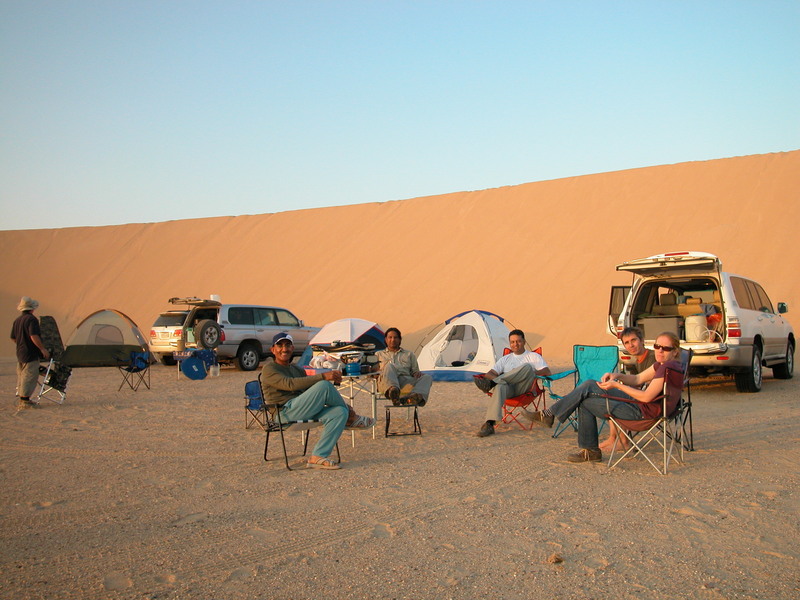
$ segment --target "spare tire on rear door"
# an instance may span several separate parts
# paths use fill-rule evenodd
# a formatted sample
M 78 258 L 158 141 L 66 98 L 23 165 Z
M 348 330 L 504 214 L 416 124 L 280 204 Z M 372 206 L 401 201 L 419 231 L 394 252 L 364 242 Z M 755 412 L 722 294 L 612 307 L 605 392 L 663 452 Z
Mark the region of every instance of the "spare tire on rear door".
M 212 320 L 206 319 L 200 321 L 195 325 L 194 332 L 196 342 L 199 348 L 214 349 L 220 345 L 220 327 L 218 323 Z

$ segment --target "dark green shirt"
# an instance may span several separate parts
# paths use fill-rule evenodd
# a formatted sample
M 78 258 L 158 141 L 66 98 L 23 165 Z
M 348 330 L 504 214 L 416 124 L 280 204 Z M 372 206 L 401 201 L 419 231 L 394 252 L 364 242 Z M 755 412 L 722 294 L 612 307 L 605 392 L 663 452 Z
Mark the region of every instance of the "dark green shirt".
M 273 361 L 267 361 L 262 368 L 261 381 L 262 392 L 265 400 L 268 404 L 275 404 L 282 405 L 296 397 L 316 383 L 323 380 L 323 374 L 307 376 L 304 370 L 292 364 L 284 367 Z

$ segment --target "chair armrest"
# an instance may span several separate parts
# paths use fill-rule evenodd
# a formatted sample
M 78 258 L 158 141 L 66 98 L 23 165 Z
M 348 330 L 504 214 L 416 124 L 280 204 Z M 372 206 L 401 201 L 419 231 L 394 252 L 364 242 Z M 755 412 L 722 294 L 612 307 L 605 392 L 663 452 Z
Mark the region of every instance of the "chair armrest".
M 572 369 L 564 371 L 555 374 L 547 375 L 542 375 L 536 376 L 539 378 L 547 382 L 552 382 L 563 378 L 573 374 L 577 372 L 577 369 Z

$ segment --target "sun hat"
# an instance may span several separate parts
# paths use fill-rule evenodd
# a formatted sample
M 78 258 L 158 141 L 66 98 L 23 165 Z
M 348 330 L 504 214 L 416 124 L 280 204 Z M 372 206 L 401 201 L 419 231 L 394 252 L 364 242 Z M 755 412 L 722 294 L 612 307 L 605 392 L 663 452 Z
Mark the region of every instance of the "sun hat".
M 17 308 L 18 311 L 29 311 L 34 310 L 39 307 L 39 302 L 27 296 L 23 296 L 21 299 Z

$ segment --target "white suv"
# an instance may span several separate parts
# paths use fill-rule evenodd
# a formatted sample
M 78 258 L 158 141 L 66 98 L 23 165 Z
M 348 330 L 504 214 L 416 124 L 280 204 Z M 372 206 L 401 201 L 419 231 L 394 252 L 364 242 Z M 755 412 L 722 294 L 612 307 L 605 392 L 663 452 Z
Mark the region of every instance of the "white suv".
M 173 352 L 184 349 L 182 328 L 190 311 L 186 310 L 172 310 L 161 313 L 154 322 L 150 330 L 150 338 L 149 345 L 154 357 L 166 365 L 174 365 Z
M 693 348 L 692 369 L 707 374 L 718 373 L 733 374 L 738 392 L 759 392 L 762 385 L 762 366 L 771 368 L 776 379 L 790 379 L 793 375 L 793 358 L 796 345 L 793 328 L 783 316 L 789 309 L 782 301 L 775 307 L 761 285 L 750 279 L 724 272 L 719 257 L 703 252 L 673 252 L 625 262 L 615 267 L 619 271 L 631 272 L 633 276 L 632 286 L 612 286 L 609 314 L 609 330 L 617 336 L 627 326 L 638 326 L 644 331 L 645 341 L 651 343 L 661 331 L 671 331 L 679 335 L 682 347 Z
M 193 298 L 172 298 L 168 301 L 174 305 L 184 305 L 188 307 L 188 314 L 181 330 L 181 340 L 176 350 L 197 347 L 215 349 L 219 362 L 235 362 L 240 369 L 246 371 L 255 370 L 262 359 L 268 356 L 274 334 L 285 331 L 289 332 L 294 339 L 295 353 L 299 356 L 320 328 L 308 327 L 289 310 L 277 307 L 253 305 L 225 304 L 215 300 Z

